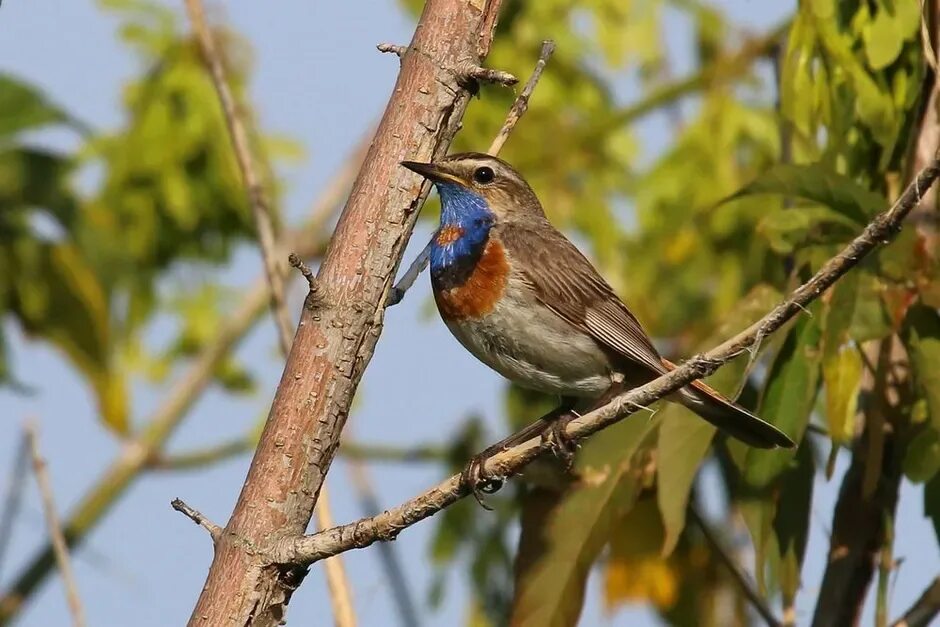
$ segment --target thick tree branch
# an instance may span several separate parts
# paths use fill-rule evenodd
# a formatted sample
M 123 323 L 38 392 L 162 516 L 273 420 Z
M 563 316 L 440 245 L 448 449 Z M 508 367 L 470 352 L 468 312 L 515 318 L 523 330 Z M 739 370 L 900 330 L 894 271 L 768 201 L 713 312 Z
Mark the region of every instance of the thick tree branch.
M 25 429 L 29 442 L 34 473 L 41 497 L 42 505 L 56 560 L 66 593 L 67 600 L 74 627 L 82 627 L 86 624 L 83 607 L 81 601 L 61 523 L 56 509 L 50 480 L 45 462 L 41 455 L 38 439 L 38 429 L 34 420 L 28 420 Z
M 759 321 L 718 347 L 691 359 L 672 372 L 617 397 L 608 404 L 569 423 L 565 432 L 570 439 L 581 439 L 615 423 L 641 408 L 646 407 L 695 380 L 712 374 L 723 364 L 759 343 L 804 309 L 876 248 L 890 241 L 900 229 L 903 220 L 940 175 L 940 161 L 935 160 L 920 172 L 890 209 L 874 218 L 864 231 L 824 265 L 815 275 Z M 469 494 L 469 488 L 461 483 L 460 475 L 455 475 L 424 493 L 377 516 L 363 519 L 306 537 L 284 538 L 271 557 L 277 562 L 307 564 L 352 549 L 368 546 L 377 541 L 394 539 L 402 530 L 434 514 Z M 515 475 L 544 451 L 537 438 L 493 456 L 487 463 L 488 473 L 504 477 Z
M 283 277 L 279 267 L 276 243 L 277 232 L 270 203 L 265 192 L 248 137 L 247 129 L 227 80 L 224 66 L 212 33 L 206 22 L 201 0 L 186 0 L 186 6 L 222 107 L 234 149 L 242 174 L 257 231 L 264 267 L 271 292 L 271 310 L 277 326 L 281 355 L 286 358 L 292 342 L 292 320 L 287 306 Z M 341 559 L 334 559 L 326 562 L 328 584 L 337 627 L 354 627 L 356 622 L 353 610 L 351 588 Z M 332 524 L 327 486 L 323 486 L 319 506 L 316 511 L 318 529 L 329 528 Z M 311 292 L 315 288 L 311 282 Z
M 245 551 L 245 543 L 262 549 L 286 538 L 301 535 L 308 523 L 338 445 L 356 386 L 375 349 L 391 282 L 429 186 L 398 164 L 404 158 L 430 160 L 444 153 L 456 131 L 471 94 L 464 87 L 458 74 L 468 61 L 477 67 L 489 48 L 501 0 L 430 0 L 425 6 L 396 85 L 317 277 L 318 299 L 304 307 L 288 360 L 242 492 L 217 547 L 207 580 L 191 619 L 191 624 L 232 625 L 275 625 L 282 622 L 292 593 L 306 573 L 302 569 L 270 565 L 263 550 Z

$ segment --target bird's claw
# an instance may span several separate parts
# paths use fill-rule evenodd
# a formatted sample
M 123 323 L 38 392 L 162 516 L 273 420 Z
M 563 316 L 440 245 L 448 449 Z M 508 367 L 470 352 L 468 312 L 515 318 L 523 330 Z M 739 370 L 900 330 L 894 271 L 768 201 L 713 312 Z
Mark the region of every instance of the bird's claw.
M 542 437 L 542 446 L 548 448 L 562 463 L 567 471 L 572 467 L 575 453 L 579 447 L 578 442 L 567 435 L 565 431 L 568 423 L 578 416 L 569 413 L 568 415 L 560 417 L 552 423 L 550 427 L 543 432 Z
M 461 473 L 460 477 L 461 485 L 468 488 L 482 508 L 490 511 L 494 509 L 485 502 L 484 494 L 494 494 L 503 486 L 503 478 L 498 476 L 490 476 L 485 467 L 489 455 L 485 452 L 473 457 Z

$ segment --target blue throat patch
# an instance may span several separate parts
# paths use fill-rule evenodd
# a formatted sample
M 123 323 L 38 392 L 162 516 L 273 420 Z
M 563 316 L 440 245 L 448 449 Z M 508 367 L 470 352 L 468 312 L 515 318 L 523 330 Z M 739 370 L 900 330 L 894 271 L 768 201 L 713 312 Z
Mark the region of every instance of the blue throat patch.
M 436 186 L 441 199 L 441 224 L 431 249 L 430 262 L 432 278 L 441 279 L 446 274 L 464 275 L 463 269 L 457 266 L 472 266 L 480 256 L 487 240 L 495 218 L 484 198 L 478 194 L 458 184 L 449 182 L 437 182 Z M 458 275 L 451 278 L 458 279 Z

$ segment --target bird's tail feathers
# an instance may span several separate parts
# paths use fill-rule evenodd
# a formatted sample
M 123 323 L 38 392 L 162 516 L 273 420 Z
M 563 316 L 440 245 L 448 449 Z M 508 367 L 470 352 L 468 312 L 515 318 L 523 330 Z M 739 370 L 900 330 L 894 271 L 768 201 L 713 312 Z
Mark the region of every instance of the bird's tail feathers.
M 739 405 L 730 400 L 700 380 L 695 381 L 681 390 L 678 399 L 682 404 L 719 429 L 753 447 L 769 449 L 780 447 L 791 448 L 796 445 L 788 436 L 772 424 L 761 419 Z M 667 370 L 674 370 L 676 366 L 663 358 L 663 363 Z

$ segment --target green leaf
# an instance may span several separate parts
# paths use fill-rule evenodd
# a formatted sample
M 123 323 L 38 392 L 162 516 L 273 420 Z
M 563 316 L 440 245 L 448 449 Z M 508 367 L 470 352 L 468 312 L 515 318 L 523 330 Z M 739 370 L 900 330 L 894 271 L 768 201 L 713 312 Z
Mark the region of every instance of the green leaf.
M 926 399 L 930 423 L 935 430 L 940 430 L 940 315 L 935 309 L 922 305 L 916 305 L 908 311 L 904 332 L 904 336 L 910 358 L 914 376 L 919 391 Z
M 940 432 L 928 425 L 916 435 L 908 446 L 903 462 L 903 470 L 906 477 L 914 483 L 922 483 L 928 481 L 935 476 L 940 468 Z
M 4 138 L 19 132 L 44 126 L 49 124 L 70 122 L 71 118 L 66 112 L 46 99 L 44 95 L 36 88 L 5 73 L 0 73 L 0 138 Z
M 639 490 L 638 480 L 646 463 L 657 421 L 638 414 L 620 422 L 588 441 L 580 453 L 577 462 L 580 481 L 559 492 L 537 487 L 524 500 L 520 542 L 515 564 L 515 590 L 510 622 L 513 627 L 561 627 L 576 625 L 582 607 L 586 580 L 591 566 L 610 537 L 612 525 L 632 507 Z
M 820 344 L 822 333 L 820 317 L 821 309 L 817 301 L 807 313 L 802 315 L 786 338 L 771 368 L 761 401 L 759 415 L 779 428 L 796 442 L 800 442 L 813 409 L 818 388 L 822 353 Z M 759 488 L 769 485 L 790 463 L 795 453 L 791 450 L 768 450 L 748 449 L 745 460 L 744 476 L 748 485 Z
M 867 189 L 850 178 L 829 169 L 823 164 L 802 165 L 788 164 L 777 164 L 770 168 L 740 190 L 721 201 L 726 202 L 746 196 L 760 194 L 777 194 L 810 200 L 826 206 L 859 225 L 867 224 L 869 218 L 886 207 L 886 200 L 880 195 Z
M 854 347 L 847 347 L 833 355 L 825 357 L 822 366 L 826 397 L 826 418 L 830 435 L 833 441 L 843 445 L 851 440 L 855 432 L 855 420 L 861 383 L 862 369 L 863 364 L 860 356 Z
M 782 593 L 787 603 L 792 603 L 800 586 L 800 574 L 804 558 L 810 524 L 815 467 L 812 446 L 802 446 L 797 453 L 796 464 L 783 473 L 779 481 L 780 489 L 779 497 L 776 504 L 773 525 L 780 557 L 780 568 L 779 579 Z
M 27 332 L 44 338 L 64 352 L 93 388 L 97 397 L 101 418 L 106 425 L 120 433 L 126 433 L 129 427 L 126 391 L 121 371 L 112 364 L 109 310 L 105 294 L 97 278 L 74 247 L 67 244 L 49 244 L 25 239 L 16 240 L 0 263 L 10 269 L 14 278 L 11 309 Z
M 662 551 L 663 556 L 667 556 L 674 550 L 685 527 L 688 499 L 699 467 L 707 452 L 716 431 L 715 427 L 674 404 L 664 409 L 659 433 L 657 473 L 657 500 L 665 530 Z
M 662 550 L 663 555 L 669 555 L 674 549 L 685 526 L 688 500 L 698 469 L 708 450 L 716 429 L 678 404 L 671 404 L 661 410 L 662 420 L 659 431 L 657 454 L 657 500 L 665 531 L 665 537 Z M 729 336 L 745 328 L 762 316 L 781 300 L 779 291 L 765 283 L 756 286 L 730 311 L 716 331 L 697 348 L 713 346 Z M 733 360 L 707 381 L 711 386 L 725 394 L 734 395 L 746 375 L 750 353 Z

